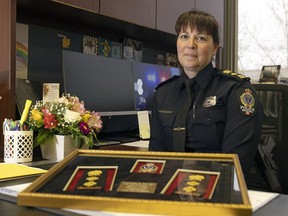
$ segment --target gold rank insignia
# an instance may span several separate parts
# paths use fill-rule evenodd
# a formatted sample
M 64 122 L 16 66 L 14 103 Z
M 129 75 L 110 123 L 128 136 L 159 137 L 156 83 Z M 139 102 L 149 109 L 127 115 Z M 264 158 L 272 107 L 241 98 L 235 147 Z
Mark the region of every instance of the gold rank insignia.
M 244 91 L 240 96 L 241 106 L 240 104 L 240 109 L 243 114 L 248 116 L 253 114 L 254 112 L 255 99 L 253 95 L 252 96 L 252 91 L 248 88 L 244 90 Z
M 85 179 L 88 181 L 95 181 L 99 179 L 99 177 L 91 176 L 93 177 L 89 177 Z
M 187 192 L 187 193 L 191 192 L 189 193 L 197 191 L 197 189 L 195 187 L 191 186 L 186 186 L 188 187 L 183 187 L 183 191 Z
M 98 183 L 91 181 L 87 181 L 89 182 L 85 182 L 83 185 L 87 187 L 91 187 L 96 185 Z
M 224 74 L 228 76 L 233 77 L 240 80 L 249 80 L 250 78 L 245 76 L 245 75 L 234 72 L 233 72 L 230 70 L 224 70 L 223 73 Z
M 206 178 L 202 175 L 190 175 L 189 178 L 190 181 L 201 181 L 205 179 Z
M 193 186 L 198 186 L 200 183 L 197 181 L 190 181 L 186 183 L 188 184 L 186 185 Z
M 100 170 L 94 170 L 90 171 L 86 174 L 89 176 L 98 176 L 102 174 L 102 171 Z

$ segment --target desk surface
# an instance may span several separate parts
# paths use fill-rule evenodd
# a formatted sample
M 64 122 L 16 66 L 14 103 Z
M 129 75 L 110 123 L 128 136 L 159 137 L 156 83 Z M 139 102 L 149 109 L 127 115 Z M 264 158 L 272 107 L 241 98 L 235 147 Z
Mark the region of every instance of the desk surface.
M 14 216 L 19 215 L 28 216 L 32 215 L 43 216 L 48 216 L 57 214 L 58 215 L 62 215 L 67 216 L 65 215 L 73 216 L 86 214 L 84 215 L 101 215 L 105 216 L 114 215 L 128 215 L 130 214 L 112 213 L 111 214 L 107 213 L 94 211 L 68 211 L 60 209 L 44 208 L 34 208 L 19 206 L 17 205 L 15 200 L 10 200 L 2 196 L 0 200 L 0 209 L 1 215 L 9 215 Z M 288 195 L 280 195 L 270 202 L 264 206 L 253 213 L 253 216 L 272 216 L 270 215 L 281 216 L 286 215 L 288 210 Z
M 57 214 L 58 215 L 83 215 L 83 211 L 68 211 L 60 209 L 44 208 L 34 208 L 19 206 L 16 203 L 16 197 L 5 196 L 0 194 L 0 209 L 1 215 L 31 215 L 48 216 Z M 279 195 L 274 199 L 269 202 L 265 205 L 254 212 L 252 216 L 268 216 L 272 215 L 279 216 L 286 215 L 288 211 L 288 195 Z M 147 151 L 148 143 L 147 141 L 139 141 L 139 142 L 123 144 L 122 145 L 104 146 L 100 149 L 122 150 Z M 101 215 L 105 216 L 112 215 L 129 215 L 127 214 L 116 213 L 106 214 L 108 213 L 93 211 L 95 212 L 87 211 L 87 214 L 84 215 Z M 33 163 L 39 165 L 37 166 L 46 169 L 48 169 L 55 164 L 45 164 L 41 163 Z M 19 184 L 22 182 L 14 182 L 14 184 Z M 22 180 L 25 184 L 28 181 Z M 0 184 L 0 187 L 7 186 Z
M 288 209 L 288 195 L 280 195 L 280 196 L 276 198 L 264 206 L 253 213 L 253 216 L 269 216 L 273 215 L 276 216 L 280 216 L 287 215 Z

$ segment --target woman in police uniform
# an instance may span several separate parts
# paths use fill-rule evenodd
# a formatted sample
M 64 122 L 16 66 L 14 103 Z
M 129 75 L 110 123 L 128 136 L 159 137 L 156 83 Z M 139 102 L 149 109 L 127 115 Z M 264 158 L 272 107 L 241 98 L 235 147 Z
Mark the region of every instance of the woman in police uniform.
M 260 178 L 259 170 L 255 169 L 255 157 L 260 140 L 262 121 L 262 110 L 255 91 L 248 78 L 242 75 L 226 70 L 221 70 L 213 67 L 212 60 L 219 47 L 219 27 L 218 23 L 213 16 L 201 11 L 191 11 L 181 14 L 176 23 L 175 29 L 178 36 L 177 41 L 177 47 L 178 59 L 182 67 L 182 72 L 180 76 L 176 76 L 160 84 L 156 89 L 152 111 L 151 128 L 151 134 L 149 146 L 150 151 L 204 152 L 223 153 L 236 153 L 239 157 L 248 188 L 260 190 L 267 187 Z M 188 110 L 187 115 L 182 107 L 187 106 L 187 98 L 192 98 Z M 191 87 L 186 87 L 185 82 L 192 81 Z M 185 115 L 185 120 L 182 124 L 183 112 Z M 188 89 L 192 89 L 191 94 Z

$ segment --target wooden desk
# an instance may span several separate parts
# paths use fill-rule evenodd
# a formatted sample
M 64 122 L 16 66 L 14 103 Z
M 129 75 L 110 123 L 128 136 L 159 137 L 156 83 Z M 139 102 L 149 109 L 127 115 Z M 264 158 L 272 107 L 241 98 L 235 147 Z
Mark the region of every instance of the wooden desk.
M 16 203 L 16 197 L 12 200 L 2 195 L 0 198 L 0 209 L 1 215 L 20 215 L 18 214 L 28 215 L 51 216 L 56 214 L 59 215 L 83 215 L 83 213 L 86 215 L 100 215 L 107 216 L 108 214 L 106 212 L 94 211 L 81 211 L 73 210 L 73 212 L 60 209 L 44 208 L 34 208 L 19 206 Z M 280 195 L 259 209 L 253 212 L 253 216 L 267 216 L 274 215 L 279 216 L 286 215 L 288 208 L 288 195 Z M 98 149 L 113 150 L 117 150 L 148 151 L 148 141 L 140 141 L 136 142 L 116 145 L 103 146 Z M 49 169 L 54 164 L 45 164 L 37 167 Z M 111 213 L 110 215 L 118 215 L 125 215 L 122 213 Z M 17 182 L 17 184 L 25 183 L 27 182 Z

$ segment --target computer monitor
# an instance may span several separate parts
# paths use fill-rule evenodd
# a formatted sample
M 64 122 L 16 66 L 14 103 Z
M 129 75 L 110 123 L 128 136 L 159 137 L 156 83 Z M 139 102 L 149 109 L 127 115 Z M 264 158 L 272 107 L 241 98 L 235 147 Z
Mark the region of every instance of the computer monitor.
M 157 85 L 175 75 L 180 75 L 180 69 L 175 67 L 171 67 L 162 65 L 149 64 L 147 63 L 133 62 L 133 66 L 134 86 L 135 106 L 137 111 L 146 110 L 151 110 L 154 96 L 154 90 Z
M 19 115 L 21 116 L 24 109 L 25 105 L 27 99 L 32 101 L 32 104 L 35 104 L 37 100 L 38 101 L 43 99 L 42 98 L 43 86 L 42 88 L 43 83 L 39 81 L 24 79 L 17 78 L 16 81 L 16 102 L 18 110 Z
M 130 61 L 119 59 L 100 56 L 87 55 L 82 53 L 64 50 L 63 53 L 63 64 L 64 86 L 64 92 L 78 96 L 80 100 L 83 100 L 86 108 L 92 110 L 99 112 L 103 116 L 136 114 L 134 102 L 134 90 L 133 83 L 132 66 Z

